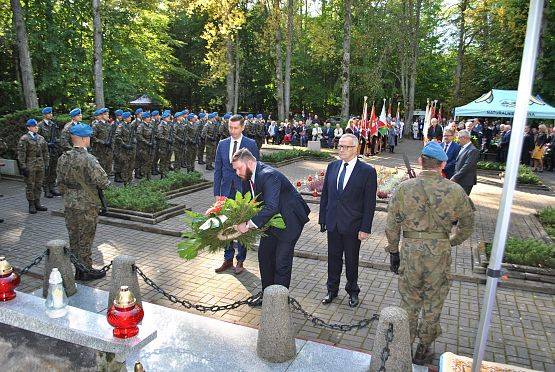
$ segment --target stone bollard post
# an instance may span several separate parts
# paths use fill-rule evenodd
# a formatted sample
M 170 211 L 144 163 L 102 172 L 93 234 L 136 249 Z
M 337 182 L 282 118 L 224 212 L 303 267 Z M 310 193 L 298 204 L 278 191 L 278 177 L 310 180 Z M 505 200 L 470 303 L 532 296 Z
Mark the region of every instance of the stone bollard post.
M 381 311 L 379 321 L 376 332 L 372 353 L 370 371 L 375 372 L 379 370 L 382 362 L 381 359 L 382 352 L 386 344 L 386 335 L 391 322 L 393 325 L 393 339 L 389 344 L 389 357 L 385 364 L 386 371 L 412 371 L 412 362 L 410 338 L 408 319 L 406 311 L 399 307 L 386 307 Z
M 286 287 L 279 285 L 271 285 L 264 290 L 259 332 L 257 342 L 257 355 L 261 358 L 267 361 L 277 363 L 284 362 L 293 359 L 296 355 L 296 347 L 294 335 L 293 325 L 289 303 L 289 292 Z
M 65 252 L 64 248 L 70 249 L 67 242 L 63 240 L 51 240 L 46 245 L 49 252 L 44 267 L 43 290 L 43 297 L 46 298 L 48 293 L 49 283 L 48 283 L 51 272 L 53 268 L 58 268 L 58 270 L 62 276 L 63 284 L 67 297 L 74 295 L 77 291 L 73 268 L 69 255 Z
M 111 285 L 108 302 L 108 309 L 113 303 L 113 301 L 119 292 L 121 286 L 128 286 L 130 291 L 132 292 L 138 304 L 142 306 L 140 289 L 136 272 L 134 271 L 132 267 L 135 263 L 135 258 L 127 255 L 120 255 L 114 258 L 112 268 L 112 276 Z

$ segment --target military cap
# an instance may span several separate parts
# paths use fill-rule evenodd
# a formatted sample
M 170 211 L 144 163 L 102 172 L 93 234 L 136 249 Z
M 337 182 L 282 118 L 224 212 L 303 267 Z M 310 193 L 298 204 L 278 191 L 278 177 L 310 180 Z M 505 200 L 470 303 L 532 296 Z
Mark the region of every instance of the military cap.
M 193 113 L 189 113 L 187 117 L 188 120 L 191 120 L 195 118 L 193 117 L 197 116 Z
M 261 114 L 257 114 L 256 118 L 259 119 L 263 119 L 263 115 Z
M 114 112 L 116 116 L 122 116 L 123 114 L 123 110 L 119 109 L 118 110 L 114 110 L 116 111 Z
M 230 119 L 232 115 L 230 113 L 226 113 L 223 117 L 224 120 L 228 120 Z
M 166 111 L 164 111 L 161 116 L 162 119 L 168 118 L 170 115 L 170 113 Z
M 142 115 L 142 118 L 150 118 L 151 116 L 152 115 L 148 112 L 144 112 L 140 115 Z
M 185 109 L 181 112 L 183 112 L 183 114 L 188 114 L 191 112 L 187 109 Z
M 155 110 L 151 112 L 151 116 L 154 116 L 159 115 L 159 111 Z
M 34 119 L 32 118 L 27 120 L 26 125 L 28 127 L 35 126 L 37 125 L 37 121 Z
M 249 119 L 253 119 L 253 114 L 248 114 L 246 118 Z
M 102 115 L 103 114 L 107 112 L 109 110 L 106 108 L 101 108 L 94 111 L 93 115 L 96 116 Z
M 46 107 L 42 109 L 42 114 L 44 115 L 52 113 L 52 107 Z
M 123 112 L 121 116 L 124 118 L 122 119 L 126 119 L 130 117 L 131 116 L 131 112 L 127 111 L 125 112 Z
M 207 117 L 208 119 L 212 119 L 216 117 L 216 114 L 214 113 L 209 113 Z
M 72 118 L 73 117 L 77 116 L 81 114 L 81 109 L 79 108 L 75 108 L 73 109 L 69 112 L 69 114 Z
M 177 112 L 174 114 L 174 118 L 177 118 L 185 114 L 182 112 Z
M 92 135 L 93 131 L 92 127 L 87 124 L 80 122 L 70 127 L 70 129 L 69 130 L 71 134 L 79 137 L 89 137 Z
M 163 111 L 163 114 L 167 114 L 165 113 L 170 114 L 171 114 L 171 110 L 167 109 Z
M 137 108 L 134 113 L 136 115 L 141 114 L 143 112 L 142 108 Z
M 443 149 L 440 144 L 434 141 L 429 141 L 423 148 L 421 154 L 423 155 L 443 162 L 448 160 L 448 157 Z
M 199 112 L 198 118 L 200 119 L 204 119 L 202 118 L 206 117 L 206 113 L 202 112 L 200 114 Z

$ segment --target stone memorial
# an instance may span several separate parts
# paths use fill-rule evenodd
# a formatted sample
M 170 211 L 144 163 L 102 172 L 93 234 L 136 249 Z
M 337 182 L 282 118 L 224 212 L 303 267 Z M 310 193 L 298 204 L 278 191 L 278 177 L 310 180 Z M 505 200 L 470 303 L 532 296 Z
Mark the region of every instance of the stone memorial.
M 393 339 L 389 344 L 389 357 L 385 364 L 386 371 L 412 371 L 412 362 L 410 338 L 408 319 L 406 311 L 399 307 L 386 307 L 381 311 L 372 352 L 370 371 L 375 372 L 379 370 L 381 366 L 381 355 L 386 345 L 386 336 L 390 323 L 393 324 Z
M 49 252 L 46 258 L 44 269 L 43 285 L 42 294 L 43 298 L 46 298 L 48 293 L 49 281 L 50 274 L 53 268 L 57 268 L 60 273 L 61 273 L 65 292 L 68 297 L 74 295 L 77 291 L 72 264 L 69 255 L 65 249 L 69 249 L 67 242 L 63 240 L 52 240 L 47 243 L 47 248 Z
M 121 286 L 128 286 L 130 291 L 132 292 L 138 305 L 142 306 L 140 289 L 136 272 L 132 269 L 135 262 L 135 258 L 127 255 L 120 255 L 114 258 L 112 268 L 112 278 L 110 291 L 108 301 L 108 309 L 113 303 L 113 301 L 119 292 Z

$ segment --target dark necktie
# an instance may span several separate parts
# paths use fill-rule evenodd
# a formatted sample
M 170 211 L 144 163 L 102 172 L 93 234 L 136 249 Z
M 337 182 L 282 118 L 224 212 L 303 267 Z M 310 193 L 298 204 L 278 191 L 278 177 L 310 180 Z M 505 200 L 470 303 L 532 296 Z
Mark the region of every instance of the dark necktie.
M 346 173 L 346 169 L 348 165 L 348 163 L 344 163 L 344 165 L 339 177 L 338 188 L 338 192 L 341 193 L 343 192 L 343 186 Z
M 254 199 L 255 195 L 255 191 L 254 193 L 255 186 L 253 181 L 251 180 L 249 180 L 250 185 L 251 189 L 252 196 Z
M 235 139 L 233 147 L 232 156 L 232 158 L 235 153 L 236 153 L 237 149 L 237 145 L 238 143 Z

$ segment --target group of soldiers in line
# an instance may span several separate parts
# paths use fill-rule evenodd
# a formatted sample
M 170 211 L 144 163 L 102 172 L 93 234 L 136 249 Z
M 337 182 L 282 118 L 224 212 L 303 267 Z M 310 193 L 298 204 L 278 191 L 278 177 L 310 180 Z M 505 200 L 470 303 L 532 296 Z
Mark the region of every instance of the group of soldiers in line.
M 170 110 L 149 112 L 139 108 L 133 113 L 117 109 L 114 113 L 116 119 L 110 120 L 108 108 L 100 108 L 93 113 L 91 145 L 91 151 L 107 174 L 114 175 L 114 181 L 129 184 L 133 177 L 150 179 L 152 175 L 166 176 L 169 171 L 183 168 L 190 172 L 195 170 L 195 156 L 199 164 L 206 165 L 206 170 L 212 170 L 218 141 L 229 136 L 227 125 L 222 125 L 231 117 L 231 113 L 227 113 L 221 118 L 217 112 L 196 114 L 185 110 L 172 114 Z M 82 121 L 82 109 L 76 108 L 70 111 L 71 121 L 65 124 L 62 130 L 54 120 L 52 107 L 45 107 L 42 111 L 43 119 L 37 123 L 30 120 L 27 125 L 30 132 L 21 137 L 18 148 L 18 158 L 23 174 L 28 182 L 27 195 L 30 205 L 29 209 L 31 214 L 44 208 L 40 203 L 40 192 L 42 187 L 47 198 L 61 195 L 56 186 L 56 171 L 58 159 L 64 152 L 71 150 L 70 129 Z M 266 125 L 262 115 L 253 116 L 249 114 L 245 123 L 245 134 L 255 140 L 260 149 L 266 137 Z

